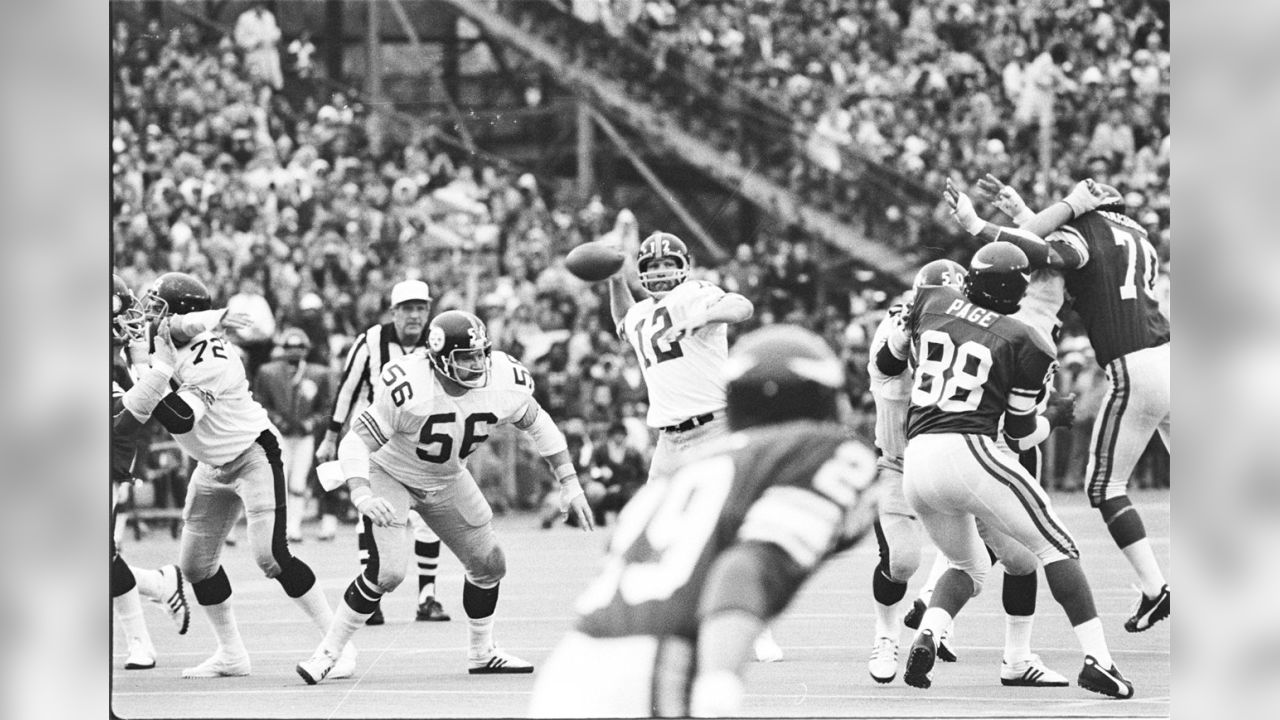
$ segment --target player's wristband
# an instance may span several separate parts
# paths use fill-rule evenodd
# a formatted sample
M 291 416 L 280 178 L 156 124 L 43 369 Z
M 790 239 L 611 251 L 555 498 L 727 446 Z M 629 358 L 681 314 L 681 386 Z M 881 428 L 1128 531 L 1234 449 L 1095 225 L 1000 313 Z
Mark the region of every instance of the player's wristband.
M 560 484 L 563 484 L 570 479 L 577 479 L 577 473 L 574 467 L 571 463 L 566 463 L 555 467 L 554 474 Z
M 327 429 L 329 433 L 337 434 L 341 432 L 343 424 L 331 418 L 328 423 Z
M 350 494 L 351 503 L 358 508 L 366 501 L 370 499 L 373 495 L 370 487 L 366 485 L 360 485 L 351 489 Z

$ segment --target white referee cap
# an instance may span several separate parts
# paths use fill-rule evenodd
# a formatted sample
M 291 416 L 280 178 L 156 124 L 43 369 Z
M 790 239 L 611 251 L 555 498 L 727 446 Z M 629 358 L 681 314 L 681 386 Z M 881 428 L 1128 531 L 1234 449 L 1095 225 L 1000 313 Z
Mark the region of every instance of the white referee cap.
M 428 285 L 424 282 L 419 280 L 407 280 L 397 283 L 393 288 L 391 294 L 391 303 L 393 307 L 407 301 L 420 301 L 431 302 L 431 297 Z

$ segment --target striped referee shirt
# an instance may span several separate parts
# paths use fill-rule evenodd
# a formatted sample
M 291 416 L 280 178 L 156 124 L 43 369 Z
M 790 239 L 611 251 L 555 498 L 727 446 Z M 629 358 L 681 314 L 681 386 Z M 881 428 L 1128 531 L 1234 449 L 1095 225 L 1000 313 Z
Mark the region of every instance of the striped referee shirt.
M 407 354 L 417 351 L 425 352 L 427 336 L 424 328 L 416 344 L 406 346 L 400 341 L 393 321 L 371 327 L 357 337 L 348 353 L 344 369 L 335 398 L 328 428 L 329 432 L 340 433 L 347 420 L 355 417 L 372 402 L 373 396 L 372 376 L 380 373 L 386 364 Z

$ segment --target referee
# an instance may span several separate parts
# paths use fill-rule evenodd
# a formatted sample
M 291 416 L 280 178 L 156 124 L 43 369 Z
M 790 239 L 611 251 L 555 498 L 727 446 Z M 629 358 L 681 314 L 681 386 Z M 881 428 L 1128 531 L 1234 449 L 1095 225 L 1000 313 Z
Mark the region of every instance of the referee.
M 370 327 L 356 338 L 348 354 L 327 429 L 316 454 L 317 462 L 326 462 L 336 457 L 336 446 L 344 425 L 367 407 L 373 400 L 373 378 L 377 377 L 387 363 L 413 352 L 425 352 L 427 327 L 432 303 L 428 285 L 420 280 L 405 280 L 394 285 L 390 296 L 392 321 Z M 416 512 L 410 512 L 409 521 L 414 530 L 419 586 L 418 604 L 416 619 L 420 621 L 447 621 L 451 618 L 435 598 L 435 583 L 440 551 L 440 541 Z M 367 518 L 361 518 L 358 546 L 360 563 L 367 570 L 372 562 L 375 575 L 378 562 L 376 545 L 372 541 L 371 523 Z M 370 626 L 383 624 L 385 620 L 379 605 L 367 622 Z

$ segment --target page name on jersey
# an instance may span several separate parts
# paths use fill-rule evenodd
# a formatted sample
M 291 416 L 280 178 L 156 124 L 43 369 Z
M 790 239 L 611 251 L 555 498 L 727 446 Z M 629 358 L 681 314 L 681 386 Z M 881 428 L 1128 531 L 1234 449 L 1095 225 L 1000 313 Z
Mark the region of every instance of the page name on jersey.
M 964 319 L 981 327 L 988 328 L 1001 316 L 999 313 L 976 306 L 972 303 L 962 299 L 954 299 L 944 313 Z

